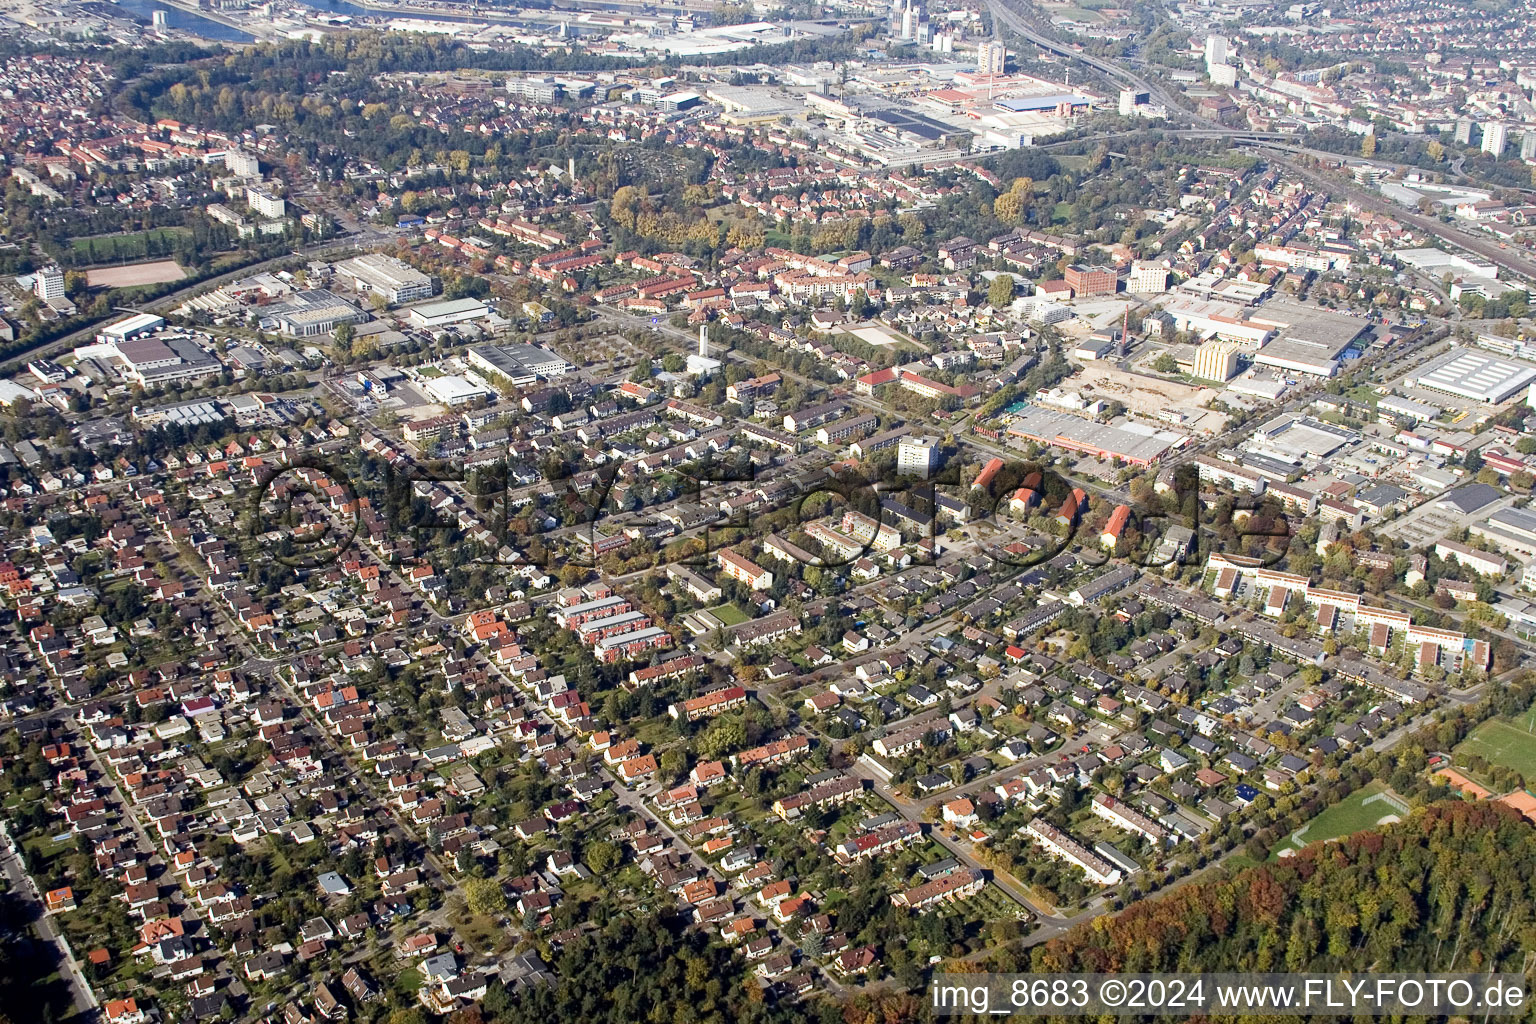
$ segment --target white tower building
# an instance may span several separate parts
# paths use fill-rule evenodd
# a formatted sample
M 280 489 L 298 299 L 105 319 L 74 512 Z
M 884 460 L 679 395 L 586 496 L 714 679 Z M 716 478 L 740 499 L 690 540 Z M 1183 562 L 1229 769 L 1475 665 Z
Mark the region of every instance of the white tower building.
M 1228 41 L 1225 36 L 1217 35 L 1208 35 L 1205 42 L 1205 59 L 1208 70 L 1211 66 L 1226 64 L 1228 55 Z

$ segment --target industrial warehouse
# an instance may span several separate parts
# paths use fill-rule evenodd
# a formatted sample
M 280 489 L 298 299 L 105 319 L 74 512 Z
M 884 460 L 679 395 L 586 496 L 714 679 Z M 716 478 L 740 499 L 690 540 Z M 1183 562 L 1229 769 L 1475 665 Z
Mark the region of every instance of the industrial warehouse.
M 350 280 L 356 292 L 381 294 L 390 304 L 401 304 L 429 298 L 436 292 L 433 279 L 394 257 L 371 253 L 343 260 L 335 265 L 335 272 Z
M 1427 390 L 1487 404 L 1500 404 L 1528 387 L 1536 377 L 1536 366 L 1505 359 L 1480 350 L 1455 349 L 1430 363 L 1409 383 Z
M 1026 408 L 1009 423 L 1007 433 L 1013 437 L 1139 466 L 1151 466 L 1170 451 L 1180 447 L 1189 439 L 1187 435 L 1131 423 L 1118 426 L 1099 424 L 1073 415 L 1035 408 Z
M 471 366 L 504 377 L 515 386 L 524 386 L 542 378 L 547 379 L 564 375 L 572 371 L 575 367 L 562 357 L 545 349 L 520 344 L 497 346 L 486 345 L 469 347 L 465 359 Z

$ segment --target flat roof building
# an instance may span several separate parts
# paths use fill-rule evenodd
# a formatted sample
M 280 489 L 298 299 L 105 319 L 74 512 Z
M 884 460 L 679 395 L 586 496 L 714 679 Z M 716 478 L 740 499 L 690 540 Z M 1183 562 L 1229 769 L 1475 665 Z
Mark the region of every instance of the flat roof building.
M 911 435 L 900 438 L 898 449 L 897 471 L 903 475 L 913 475 L 926 478 L 937 468 L 940 452 L 940 439 L 929 436 Z
M 1186 442 L 1187 436 L 1164 430 L 1141 430 L 1100 424 L 1065 413 L 1060 413 L 1029 406 L 1019 413 L 1009 425 L 1007 434 L 1043 444 L 1146 467 L 1158 461 L 1168 452 Z
M 470 297 L 424 304 L 410 309 L 408 316 L 412 324 L 421 328 L 428 328 L 481 319 L 489 315 L 490 309 L 484 302 Z
M 1436 502 L 1437 506 L 1465 515 L 1473 515 L 1487 508 L 1504 497 L 1504 493 L 1494 486 L 1472 481 L 1442 495 Z
M 1451 253 L 1435 248 L 1400 249 L 1393 254 L 1398 262 L 1429 273 L 1437 277 L 1446 272 L 1458 275 L 1466 274 L 1494 279 L 1498 277 L 1498 268 L 1496 264 L 1471 254 Z
M 140 313 L 102 328 L 97 337 L 98 341 L 107 344 L 118 345 L 158 330 L 166 325 L 164 318 L 155 314 Z
M 1225 382 L 1235 376 L 1239 368 L 1238 346 L 1230 341 L 1214 340 L 1202 344 L 1197 351 L 1194 363 L 1194 375 L 1203 379 Z
M 1358 440 L 1360 435 L 1345 428 L 1293 413 L 1285 413 L 1265 422 L 1256 429 L 1244 446 L 1247 452 L 1297 464 L 1307 459 L 1320 459 L 1328 457 L 1341 448 Z
M 1439 416 L 1443 410 L 1437 406 L 1396 395 L 1390 395 L 1380 399 L 1377 404 L 1378 413 L 1391 414 L 1417 420 L 1432 420 Z
M 1366 322 L 1358 318 L 1311 308 L 1294 303 L 1275 300 L 1260 307 L 1250 318 L 1256 323 L 1274 325 L 1279 335 L 1259 350 L 1254 363 L 1310 375 L 1330 377 L 1337 372 L 1340 359 L 1367 327 Z
M 1536 554 L 1536 513 L 1528 509 L 1509 507 L 1496 512 L 1480 522 L 1473 524 L 1469 529 L 1474 536 L 1481 537 L 1505 549 L 1525 555 Z
M 286 212 L 286 204 L 283 198 L 273 193 L 270 189 L 253 185 L 246 189 L 246 201 L 251 210 L 263 217 L 270 218 L 282 218 Z
M 523 386 L 542 378 L 547 379 L 570 373 L 574 368 L 573 364 L 557 354 L 534 346 L 515 344 L 496 346 L 484 345 L 472 346 L 467 350 L 466 359 L 471 366 L 507 378 L 514 386 Z
M 350 280 L 357 291 L 381 294 L 392 304 L 412 302 L 432 297 L 436 290 L 432 278 L 394 257 L 376 253 L 369 253 L 341 261 L 335 265 L 335 271 Z
M 1141 294 L 1158 293 L 1166 291 L 1169 272 L 1168 268 L 1159 263 L 1150 261 L 1136 261 L 1131 268 L 1128 284 L 1128 291 Z
M 312 337 L 330 333 L 339 325 L 345 323 L 360 323 L 368 319 L 368 315 L 346 300 L 325 289 L 316 289 L 293 294 L 283 301 L 266 307 L 261 320 L 261 329 L 278 332 L 291 337 Z
M 218 374 L 221 369 L 220 363 L 187 336 L 138 338 L 117 346 L 118 356 L 124 364 L 127 375 L 145 386 L 197 379 Z
M 1114 294 L 1117 287 L 1117 274 L 1112 268 L 1100 265 L 1088 265 L 1072 264 L 1064 270 L 1064 279 L 1077 297 Z
M 445 375 L 426 380 L 422 385 L 422 389 L 436 401 L 451 407 L 470 403 L 478 399 L 489 397 L 489 392 L 484 388 L 474 384 L 462 377 L 455 375 Z
M 1475 349 L 1454 349 L 1427 365 L 1410 383 L 1424 389 L 1488 404 L 1499 404 L 1529 386 L 1536 378 L 1536 366 L 1503 358 Z
M 1338 371 L 1338 360 L 1323 348 L 1289 339 L 1279 338 L 1262 347 L 1254 359 L 1255 364 L 1274 367 L 1282 371 L 1325 377 L 1332 377 Z
M 1260 346 L 1275 336 L 1275 324 L 1255 320 L 1247 316 L 1243 308 L 1233 303 L 1178 297 L 1168 303 L 1162 312 L 1172 319 L 1174 328 L 1203 336 L 1238 342 L 1251 348 Z

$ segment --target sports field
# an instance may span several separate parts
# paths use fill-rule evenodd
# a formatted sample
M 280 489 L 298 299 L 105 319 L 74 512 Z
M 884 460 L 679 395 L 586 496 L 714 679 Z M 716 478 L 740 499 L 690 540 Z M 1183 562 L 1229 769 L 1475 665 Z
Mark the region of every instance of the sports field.
M 1366 801 L 1387 791 L 1386 785 L 1378 781 L 1368 784 L 1338 803 L 1324 810 L 1291 836 L 1276 850 L 1277 854 L 1287 849 L 1298 849 L 1312 843 L 1336 839 L 1374 826 L 1389 818 L 1396 819 L 1402 816 L 1398 807 L 1383 799 Z
M 69 242 L 77 255 L 91 262 L 138 259 L 168 255 L 175 252 L 178 242 L 191 236 L 190 228 L 172 226 L 125 233 L 74 238 Z
M 1462 763 L 1468 754 L 1480 755 L 1492 764 L 1502 765 L 1529 778 L 1536 778 L 1536 708 L 1513 720 L 1496 718 L 1484 722 L 1454 750 L 1456 764 Z
M 182 280 L 186 275 L 185 270 L 172 259 L 117 267 L 94 268 L 86 272 L 88 287 L 131 287 Z

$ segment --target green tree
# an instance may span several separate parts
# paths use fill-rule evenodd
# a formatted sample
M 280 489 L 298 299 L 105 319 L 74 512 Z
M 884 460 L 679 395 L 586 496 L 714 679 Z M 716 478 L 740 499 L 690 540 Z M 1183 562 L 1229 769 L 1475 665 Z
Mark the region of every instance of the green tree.
M 628 230 L 635 230 L 637 212 L 644 200 L 644 192 L 634 186 L 623 186 L 614 193 L 610 206 L 610 215 L 616 223 Z
M 587 844 L 583 852 L 583 859 L 587 867 L 597 876 L 606 876 L 619 864 L 620 854 L 617 845 L 603 840 L 598 840 Z
M 1019 177 L 1012 182 L 1008 191 L 1001 194 L 994 200 L 993 209 L 994 215 L 1004 223 L 1021 224 L 1034 199 L 1034 181 L 1028 177 Z
M 745 725 L 740 718 L 723 716 L 714 720 L 697 738 L 695 748 L 703 758 L 718 759 L 745 746 Z
M 1011 275 L 1005 274 L 998 274 L 992 281 L 988 290 L 988 300 L 991 305 L 1000 309 L 1012 303 L 1016 293 L 1015 282 Z
M 465 883 L 464 889 L 467 907 L 475 914 L 486 916 L 497 914 L 505 910 L 507 906 L 506 895 L 499 882 L 493 879 L 472 878 Z
M 674 747 L 661 754 L 658 766 L 663 776 L 669 779 L 673 779 L 682 774 L 687 764 L 686 755 L 680 748 Z

